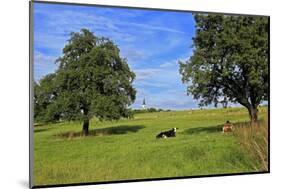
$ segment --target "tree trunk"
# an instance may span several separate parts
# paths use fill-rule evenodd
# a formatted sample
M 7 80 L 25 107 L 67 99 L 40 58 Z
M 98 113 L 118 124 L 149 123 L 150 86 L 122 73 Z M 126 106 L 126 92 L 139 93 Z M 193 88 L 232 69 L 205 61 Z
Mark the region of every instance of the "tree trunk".
M 248 108 L 249 115 L 251 120 L 251 125 L 255 124 L 256 122 L 257 124 L 258 118 L 258 110 L 256 106 L 251 106 L 246 108 Z
M 85 119 L 83 122 L 83 131 L 82 129 L 83 136 L 88 136 L 89 132 L 89 119 Z

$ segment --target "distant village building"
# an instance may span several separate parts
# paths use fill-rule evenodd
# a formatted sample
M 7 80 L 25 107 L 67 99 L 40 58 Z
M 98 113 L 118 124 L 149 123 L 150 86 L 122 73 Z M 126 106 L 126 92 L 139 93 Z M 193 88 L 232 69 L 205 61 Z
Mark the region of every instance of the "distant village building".
M 146 109 L 146 106 L 145 99 L 143 99 L 142 108 L 142 109 Z

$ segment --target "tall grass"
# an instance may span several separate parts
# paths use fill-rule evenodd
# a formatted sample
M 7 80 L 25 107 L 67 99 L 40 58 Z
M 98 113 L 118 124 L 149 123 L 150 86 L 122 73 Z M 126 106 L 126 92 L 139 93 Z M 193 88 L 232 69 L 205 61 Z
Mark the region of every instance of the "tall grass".
M 243 123 L 239 123 L 235 125 L 235 130 L 234 135 L 237 137 L 240 144 L 249 154 L 250 155 L 252 160 L 251 164 L 253 169 L 257 171 L 268 171 L 268 122 L 267 118 L 253 125 L 249 123 L 245 122 Z

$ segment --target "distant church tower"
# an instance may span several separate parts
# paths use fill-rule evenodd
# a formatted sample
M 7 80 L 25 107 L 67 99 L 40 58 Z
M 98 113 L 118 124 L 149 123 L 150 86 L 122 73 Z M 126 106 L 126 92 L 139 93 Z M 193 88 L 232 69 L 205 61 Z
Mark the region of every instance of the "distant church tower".
M 142 109 L 146 109 L 146 106 L 145 99 L 143 99 L 142 108 Z

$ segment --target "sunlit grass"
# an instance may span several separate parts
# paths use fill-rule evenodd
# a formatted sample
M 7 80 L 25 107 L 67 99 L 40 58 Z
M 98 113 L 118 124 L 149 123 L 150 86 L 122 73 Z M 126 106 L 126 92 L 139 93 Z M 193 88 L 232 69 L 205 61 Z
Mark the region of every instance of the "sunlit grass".
M 243 108 L 229 108 L 225 109 L 197 110 L 148 113 L 136 114 L 134 119 L 124 119 L 114 122 L 102 122 L 92 119 L 90 123 L 90 137 L 84 137 L 80 135 L 82 128 L 82 123 L 78 122 L 66 122 L 35 127 L 34 140 L 34 169 L 35 184 L 40 185 L 74 183 L 154 178 L 218 174 L 235 173 L 261 171 L 266 170 L 258 162 L 253 164 L 253 155 L 243 143 L 239 137 L 243 137 L 238 129 L 233 133 L 223 134 L 221 129 L 226 120 L 236 123 L 248 121 L 248 117 L 247 110 Z M 177 137 L 165 139 L 156 139 L 155 136 L 160 132 L 174 127 L 179 127 Z M 261 117 L 265 118 L 267 114 L 265 107 L 265 111 L 261 111 Z M 248 137 L 246 141 L 252 140 Z

